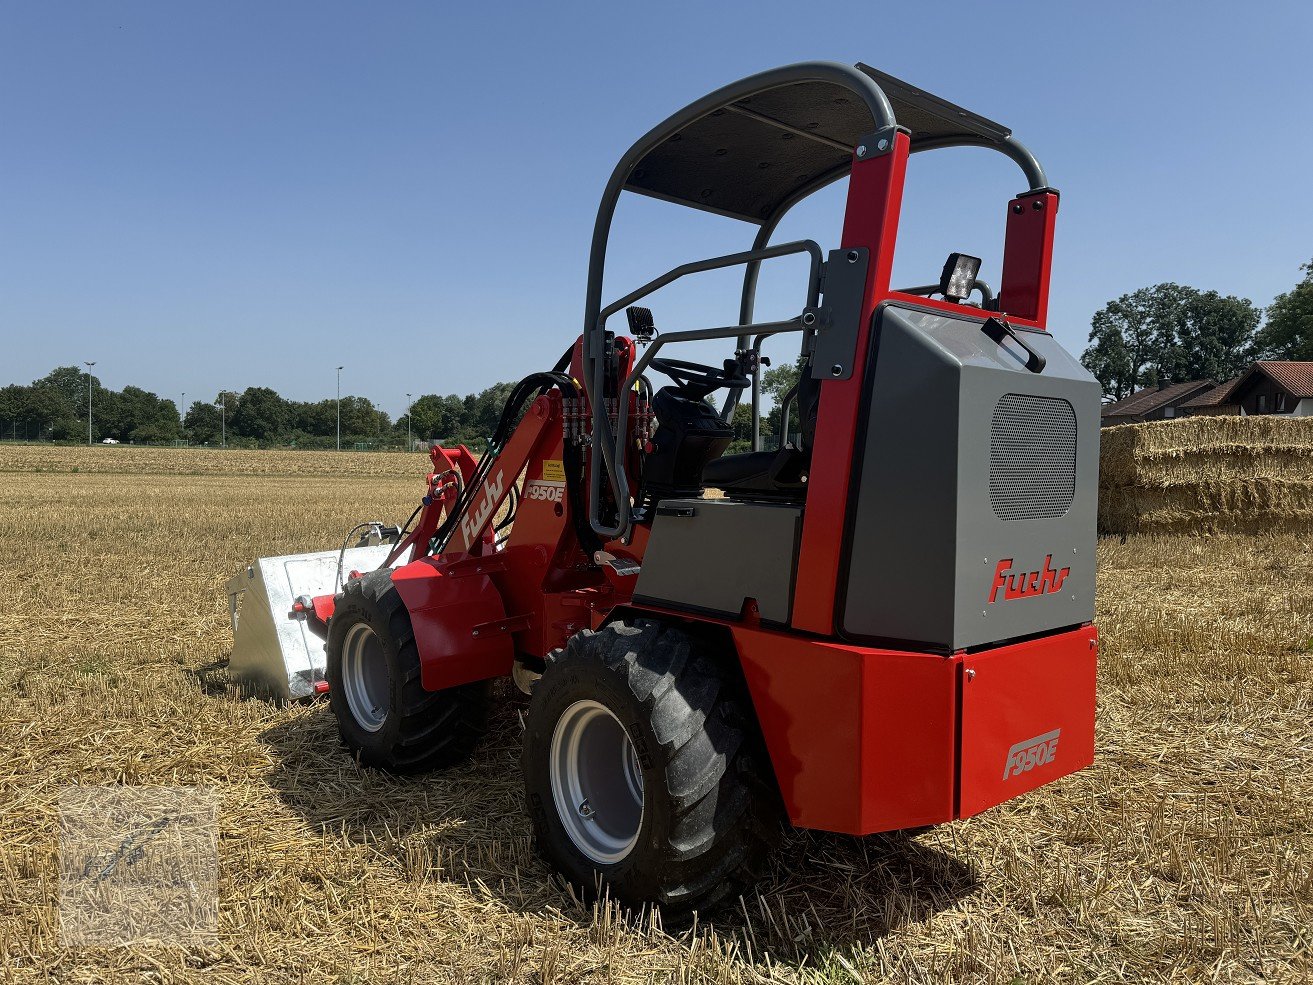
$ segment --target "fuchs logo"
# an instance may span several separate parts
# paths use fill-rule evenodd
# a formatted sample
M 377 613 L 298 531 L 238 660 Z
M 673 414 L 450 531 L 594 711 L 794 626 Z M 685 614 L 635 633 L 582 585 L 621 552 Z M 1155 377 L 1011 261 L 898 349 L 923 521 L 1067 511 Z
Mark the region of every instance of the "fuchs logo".
M 1013 559 L 1003 559 L 998 562 L 988 600 L 989 605 L 995 603 L 1001 590 L 1005 600 L 1055 593 L 1060 591 L 1070 572 L 1069 566 L 1057 570 L 1052 567 L 1052 554 L 1048 554 L 1041 570 L 1015 572 L 1011 570 Z
M 1014 745 L 1009 750 L 1003 775 L 1004 780 L 1017 776 L 1034 768 L 1051 762 L 1055 759 L 1061 730 L 1057 729 Z
M 460 527 L 467 547 L 473 544 L 477 535 L 484 525 L 493 511 L 496 500 L 501 496 L 504 489 L 503 472 L 499 470 L 485 485 L 482 490 L 482 499 L 479 505 L 469 510 L 461 521 Z

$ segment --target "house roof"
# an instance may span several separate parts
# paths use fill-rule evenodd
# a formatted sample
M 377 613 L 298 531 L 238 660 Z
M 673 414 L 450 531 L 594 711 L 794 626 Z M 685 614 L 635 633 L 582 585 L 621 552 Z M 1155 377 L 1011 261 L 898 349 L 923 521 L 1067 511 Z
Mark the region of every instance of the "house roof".
M 1101 417 L 1134 417 L 1146 415 L 1166 406 L 1179 404 L 1184 400 L 1204 391 L 1212 389 L 1215 385 L 1210 381 L 1189 381 L 1165 386 L 1144 388 L 1121 400 L 1104 406 L 1101 411 Z
M 1258 361 L 1241 380 L 1246 380 L 1256 372 L 1262 372 L 1295 398 L 1306 398 L 1313 397 L 1313 362 L 1277 361 Z
M 1203 407 L 1213 407 L 1226 403 L 1232 390 L 1242 377 L 1237 377 L 1201 393 L 1184 402 L 1181 406 L 1186 408 Z

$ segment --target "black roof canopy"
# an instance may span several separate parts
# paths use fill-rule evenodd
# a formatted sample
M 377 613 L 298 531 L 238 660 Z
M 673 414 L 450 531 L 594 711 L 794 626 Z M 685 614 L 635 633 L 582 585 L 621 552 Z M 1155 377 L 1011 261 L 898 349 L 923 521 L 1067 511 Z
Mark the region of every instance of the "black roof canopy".
M 711 107 L 652 147 L 631 169 L 623 186 L 628 190 L 755 223 L 764 223 L 801 196 L 845 175 L 850 170 L 853 152 L 860 139 L 879 128 L 870 107 L 853 89 L 823 79 L 805 79 L 767 88 Z M 1019 161 L 1034 187 L 1044 186 L 1043 172 L 1007 128 L 861 63 L 855 67 L 884 93 L 898 126 L 909 131 L 913 151 L 945 146 L 972 145 L 996 147 Z

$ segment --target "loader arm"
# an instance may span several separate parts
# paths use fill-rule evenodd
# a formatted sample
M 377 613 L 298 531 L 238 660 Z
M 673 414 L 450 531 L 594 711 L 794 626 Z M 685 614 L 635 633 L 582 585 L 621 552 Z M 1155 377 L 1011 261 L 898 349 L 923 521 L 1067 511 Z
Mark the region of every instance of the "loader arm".
M 489 452 L 493 459 L 487 467 L 479 469 L 483 476 L 482 482 L 473 495 L 464 498 L 463 509 L 460 505 L 444 524 L 452 531 L 438 553 L 483 553 L 491 544 L 490 525 L 513 491 L 531 456 L 549 426 L 560 427 L 561 413 L 561 399 L 558 391 L 537 397 L 502 450 Z
M 422 501 L 417 522 L 413 530 L 398 542 L 388 556 L 386 564 L 390 566 L 404 556 L 411 560 L 428 553 L 429 547 L 439 527 L 444 511 L 449 513 L 455 506 L 463 489 L 477 470 L 478 461 L 464 444 L 451 451 L 435 444 L 430 453 L 435 470 L 427 477 L 428 492 Z

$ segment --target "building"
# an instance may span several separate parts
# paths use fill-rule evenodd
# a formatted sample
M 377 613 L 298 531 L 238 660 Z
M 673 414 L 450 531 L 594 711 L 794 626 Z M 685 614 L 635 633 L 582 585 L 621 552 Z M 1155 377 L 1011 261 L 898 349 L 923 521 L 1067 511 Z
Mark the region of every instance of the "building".
M 1230 416 L 1239 415 L 1240 411 L 1239 404 L 1232 402 L 1229 398 L 1231 391 L 1242 377 L 1237 377 L 1199 394 L 1180 405 L 1179 410 L 1180 415 Z
M 1237 380 L 1228 395 L 1228 402 L 1239 406 L 1236 412 L 1245 415 L 1260 415 L 1269 414 L 1302 417 L 1313 416 L 1313 362 L 1259 361 Z
M 1144 388 L 1121 400 L 1104 405 L 1101 411 L 1101 422 L 1104 427 L 1122 424 L 1171 419 L 1178 415 L 1183 404 L 1193 398 L 1214 389 L 1216 385 L 1211 381 L 1194 381 Z

